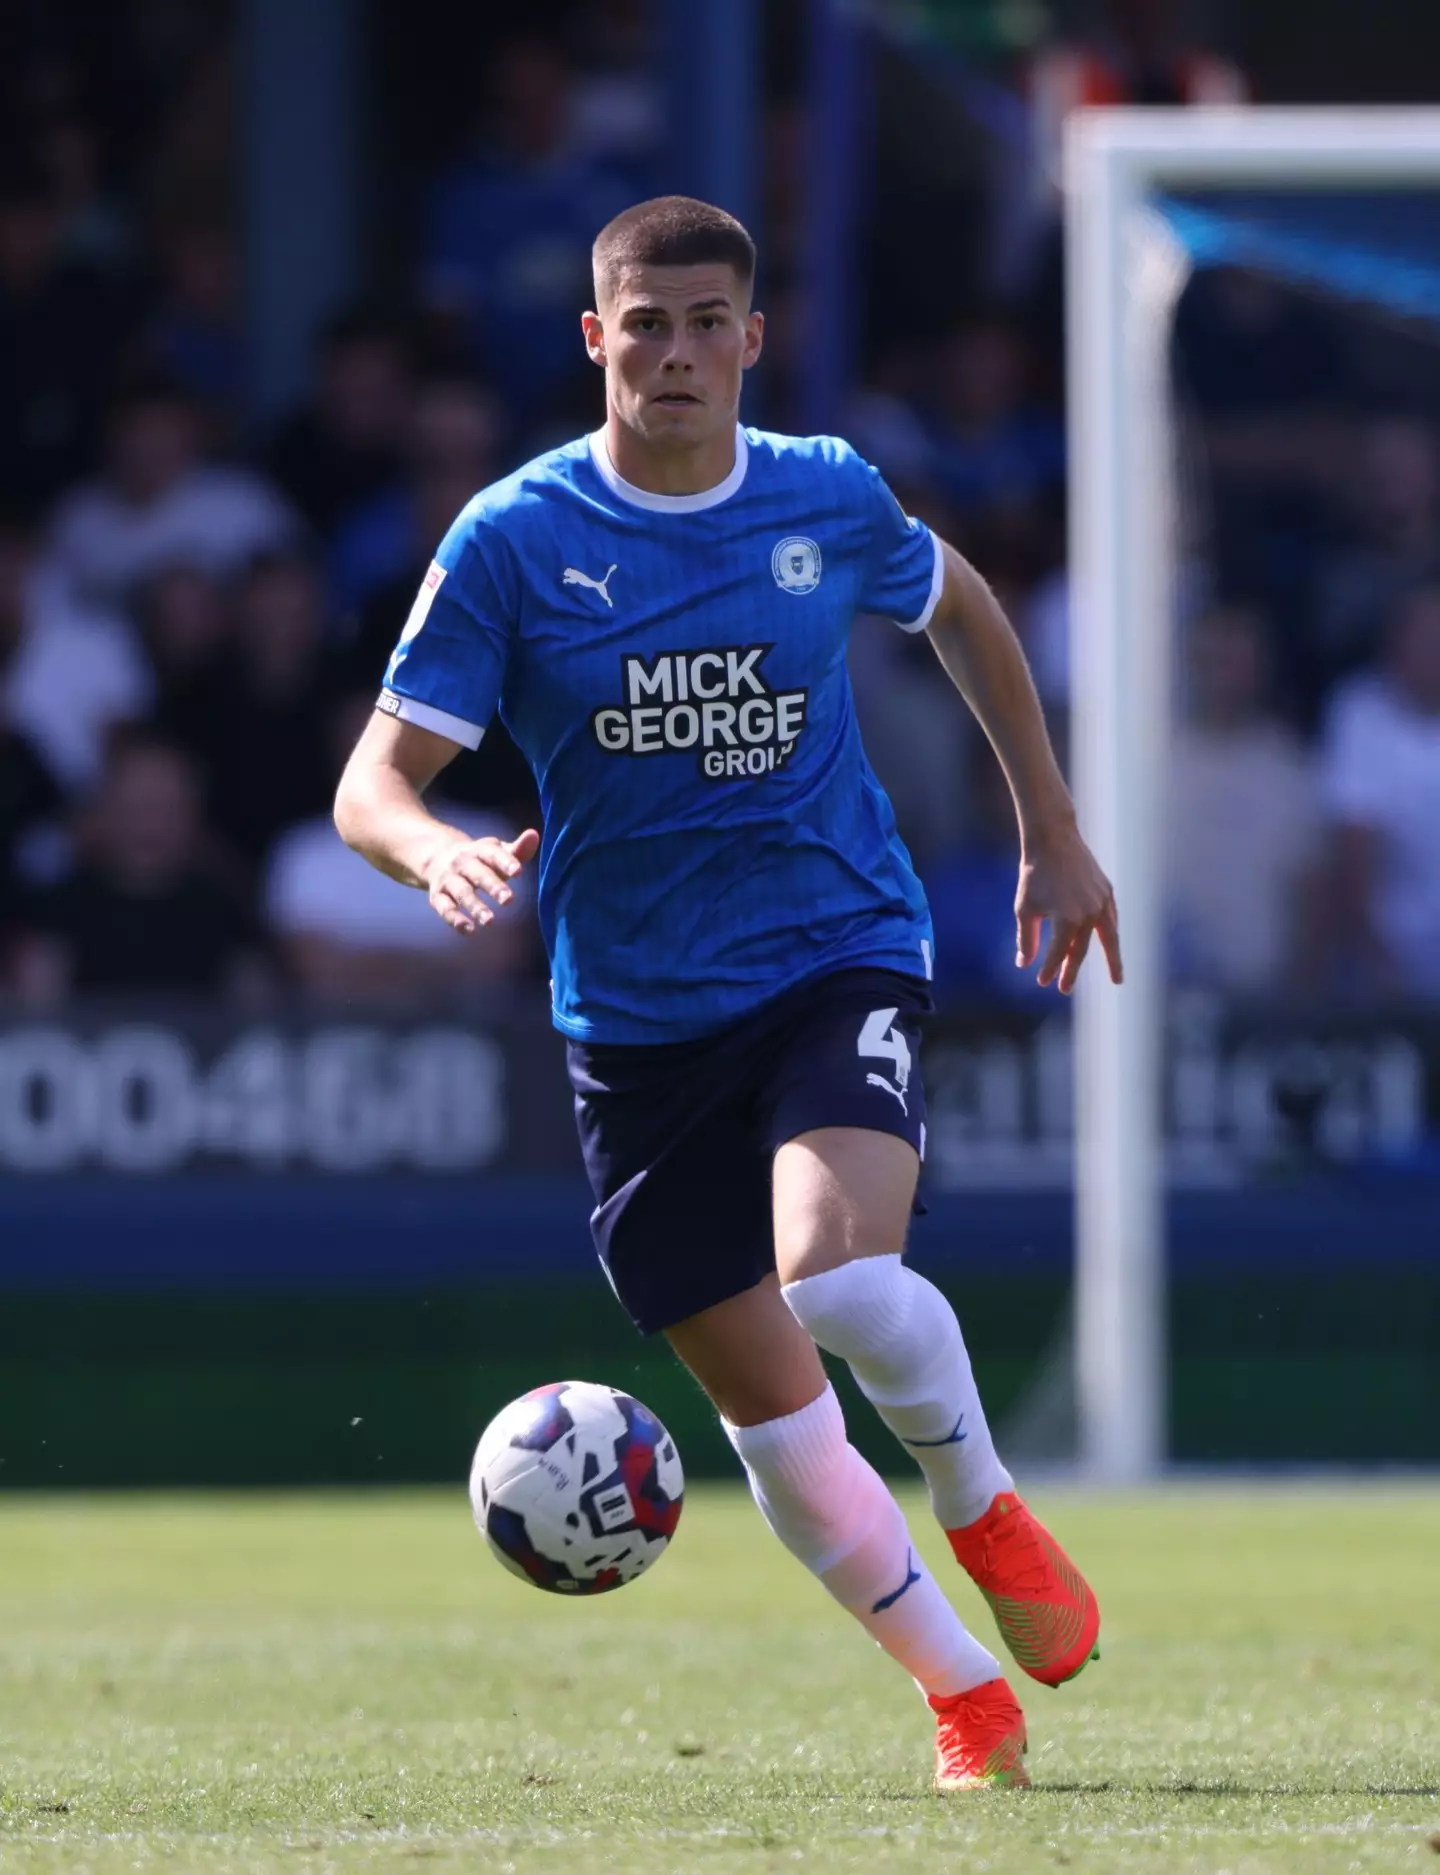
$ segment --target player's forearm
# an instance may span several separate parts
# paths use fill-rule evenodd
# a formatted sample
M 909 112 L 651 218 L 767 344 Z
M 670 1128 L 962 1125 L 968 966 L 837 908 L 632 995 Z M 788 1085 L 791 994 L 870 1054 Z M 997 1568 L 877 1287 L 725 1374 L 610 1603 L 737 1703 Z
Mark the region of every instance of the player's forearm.
M 467 838 L 462 832 L 431 815 L 413 781 L 389 764 L 352 761 L 340 783 L 333 817 L 343 840 L 378 870 L 404 885 L 427 890 L 430 869 L 438 853 Z
M 927 632 L 940 661 L 986 733 L 1002 765 L 1014 797 L 1023 842 L 1031 844 L 1058 826 L 1074 826 L 1074 806 L 1053 752 L 1039 699 L 1021 646 L 1000 605 L 976 570 L 954 549 L 945 544 L 945 585 Z

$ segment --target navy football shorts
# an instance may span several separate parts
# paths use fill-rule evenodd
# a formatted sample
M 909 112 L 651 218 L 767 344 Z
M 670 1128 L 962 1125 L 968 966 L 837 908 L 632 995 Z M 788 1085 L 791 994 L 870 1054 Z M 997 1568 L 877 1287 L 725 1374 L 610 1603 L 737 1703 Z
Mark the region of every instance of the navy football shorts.
M 919 1066 L 920 1019 L 933 1008 L 926 982 L 883 969 L 857 968 L 818 978 L 767 1003 L 739 1022 L 695 1040 L 648 1045 L 568 1045 L 567 1054 L 581 1144 L 596 1203 L 591 1222 L 596 1247 L 618 1299 L 643 1333 L 656 1332 L 753 1286 L 776 1268 L 771 1213 L 771 1164 L 779 1145 L 817 1127 L 853 1127 L 894 1134 L 908 1141 L 923 1159 L 926 1112 Z

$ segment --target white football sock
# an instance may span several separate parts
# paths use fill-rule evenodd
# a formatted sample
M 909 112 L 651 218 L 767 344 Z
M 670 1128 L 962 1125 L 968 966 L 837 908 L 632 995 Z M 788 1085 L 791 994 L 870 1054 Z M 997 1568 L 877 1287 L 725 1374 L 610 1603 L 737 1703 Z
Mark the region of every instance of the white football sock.
M 784 1285 L 783 1293 L 793 1313 L 822 1349 L 847 1361 L 858 1384 L 886 1424 L 921 1466 L 937 1519 L 946 1530 L 962 1527 L 981 1516 L 998 1493 L 1012 1491 L 1015 1483 L 997 1457 L 955 1312 L 942 1293 L 894 1254 L 856 1259 L 835 1269 Z
M 1000 1676 L 999 1663 L 967 1630 L 913 1547 L 903 1514 L 880 1477 L 849 1443 L 838 1398 L 829 1386 L 820 1397 L 794 1414 L 747 1428 L 721 1421 L 744 1465 L 758 1506 L 770 1529 L 928 1695 L 951 1696 Z

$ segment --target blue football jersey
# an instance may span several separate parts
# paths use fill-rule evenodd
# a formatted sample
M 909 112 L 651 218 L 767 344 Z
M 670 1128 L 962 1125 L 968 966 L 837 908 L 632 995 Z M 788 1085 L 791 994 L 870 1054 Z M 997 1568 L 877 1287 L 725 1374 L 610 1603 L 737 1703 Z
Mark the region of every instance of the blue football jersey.
M 558 1029 L 578 1041 L 629 1044 L 682 1040 L 722 1026 L 799 983 L 844 966 L 872 965 L 929 977 L 932 939 L 928 908 L 885 797 L 862 751 L 847 669 L 847 641 L 857 612 L 885 614 L 913 632 L 927 625 L 942 589 L 942 553 L 930 530 L 905 515 L 878 473 L 842 441 L 737 430 L 735 467 L 723 483 L 696 495 L 662 497 L 627 484 L 611 464 L 603 432 L 548 453 L 475 497 L 442 541 L 388 668 L 379 707 L 473 749 L 496 710 L 536 775 L 544 817 L 537 893 Z

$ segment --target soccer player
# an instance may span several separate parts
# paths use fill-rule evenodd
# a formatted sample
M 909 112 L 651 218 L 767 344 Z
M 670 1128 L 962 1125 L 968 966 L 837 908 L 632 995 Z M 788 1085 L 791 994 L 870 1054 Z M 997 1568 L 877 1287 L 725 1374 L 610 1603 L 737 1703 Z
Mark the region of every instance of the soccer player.
M 628 209 L 598 235 L 584 343 L 607 383 L 604 427 L 532 462 L 471 500 L 437 550 L 339 790 L 336 820 L 346 840 L 467 936 L 483 931 L 538 854 L 540 915 L 595 1207 L 592 1231 L 611 1286 L 641 1332 L 663 1332 L 715 1404 L 769 1528 L 918 1684 L 937 1717 L 937 1787 L 1026 1784 L 1024 1716 L 993 1655 L 968 1632 L 916 1552 L 893 1494 L 852 1446 L 816 1346 L 848 1362 L 861 1389 L 925 1475 L 934 1511 L 1020 1667 L 1049 1686 L 1071 1679 L 1096 1652 L 1099 1609 L 1081 1574 L 1024 1505 L 996 1454 L 956 1316 L 943 1294 L 901 1260 L 926 1136 L 918 1034 L 931 1002 L 932 935 L 924 896 L 860 744 L 845 658 L 853 615 L 877 612 L 928 638 L 992 742 L 1014 796 L 1021 837 L 1017 961 L 1068 994 L 1096 934 L 1117 984 L 1121 971 L 1113 891 L 1081 838 L 1018 641 L 982 580 L 958 553 L 902 511 L 877 472 L 841 440 L 765 434 L 738 424 L 742 376 L 761 354 L 763 317 L 750 306 L 756 252 L 739 222 L 700 201 L 669 196 Z M 476 747 L 496 708 L 537 775 L 545 830 L 475 840 L 427 813 L 423 792 L 461 747 Z

